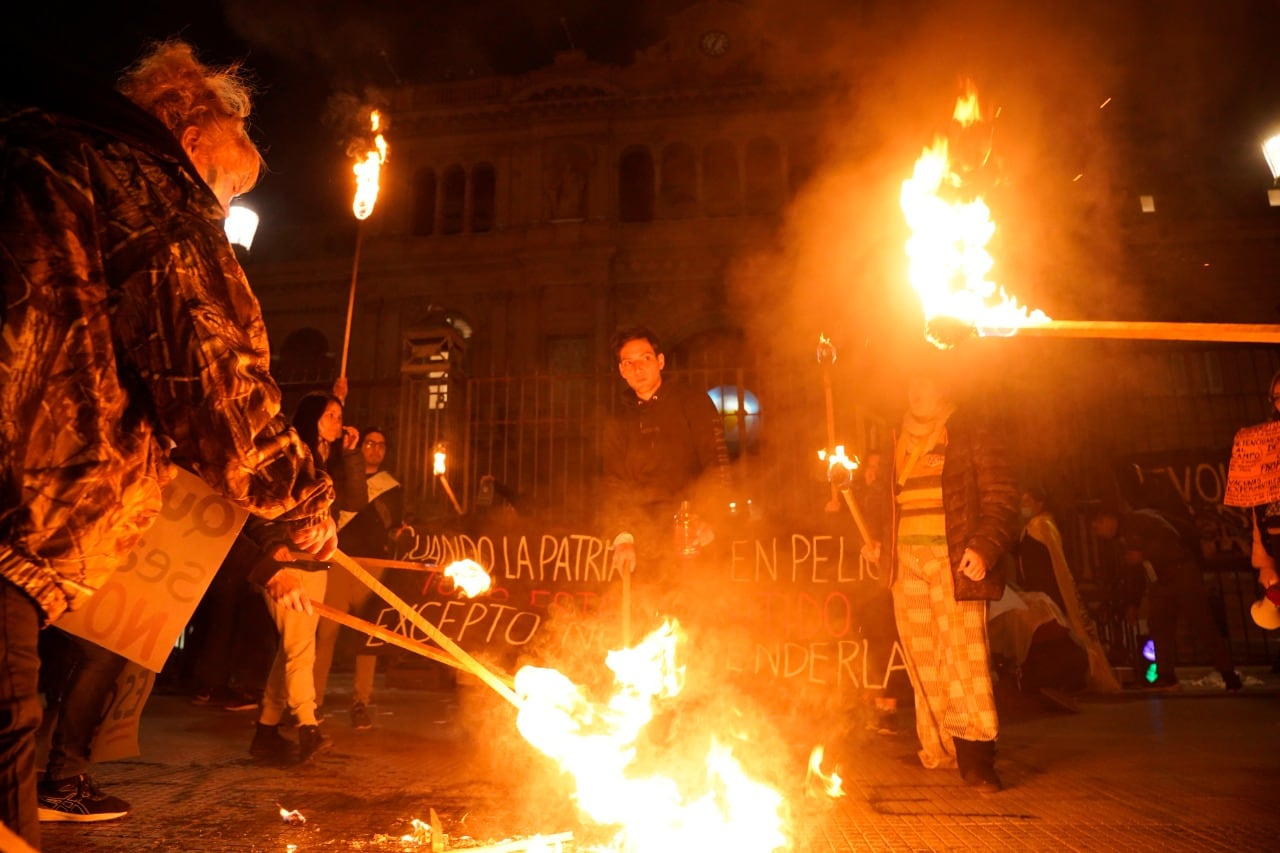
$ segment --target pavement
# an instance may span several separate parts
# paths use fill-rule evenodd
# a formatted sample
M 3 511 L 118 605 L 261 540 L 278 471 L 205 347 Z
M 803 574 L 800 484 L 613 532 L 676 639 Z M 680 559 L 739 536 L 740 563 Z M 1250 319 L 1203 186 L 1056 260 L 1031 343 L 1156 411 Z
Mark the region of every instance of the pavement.
M 1274 830 L 1274 796 L 1280 721 L 1280 677 L 1263 668 L 1242 668 L 1247 687 L 1232 695 L 1201 672 L 1182 670 L 1183 688 L 1174 694 L 1129 690 L 1120 695 L 1080 697 L 1077 714 L 1026 701 L 1003 705 L 998 765 L 1007 790 L 980 795 L 962 785 L 955 770 L 927 770 L 918 765 L 910 719 L 897 734 L 876 733 L 854 724 L 826 746 L 824 771 L 838 763 L 844 796 L 830 798 L 805 779 L 805 756 L 771 749 L 780 766 L 768 779 L 789 804 L 789 849 L 801 853 L 824 851 L 1213 851 L 1280 850 Z M 62 851 L 431 851 L 421 826 L 436 813 L 445 851 L 488 845 L 495 850 L 534 849 L 533 838 L 574 833 L 562 851 L 588 850 L 607 835 L 578 816 L 567 780 L 515 732 L 513 709 L 482 684 L 383 688 L 376 690 L 373 730 L 357 731 L 342 710 L 327 716 L 323 725 L 335 748 L 305 765 L 265 764 L 247 755 L 256 713 L 193 705 L 184 695 L 152 695 L 144 712 L 139 757 L 100 764 L 94 774 L 101 788 L 133 804 L 126 818 L 93 824 L 44 823 L 44 851 Z M 745 844 L 703 840 L 687 849 L 738 852 Z M 339 672 L 328 705 L 343 710 L 349 701 Z M 306 823 L 290 825 L 281 810 L 300 812 Z M 810 741 L 800 726 L 795 741 Z

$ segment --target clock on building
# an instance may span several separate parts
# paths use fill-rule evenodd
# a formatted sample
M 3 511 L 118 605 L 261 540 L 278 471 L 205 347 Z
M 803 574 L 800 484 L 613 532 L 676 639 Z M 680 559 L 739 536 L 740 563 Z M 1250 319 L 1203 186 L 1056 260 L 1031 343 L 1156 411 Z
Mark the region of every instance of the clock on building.
M 726 53 L 729 47 L 729 36 L 722 31 L 716 30 L 712 30 L 703 34 L 700 41 L 700 46 L 703 52 L 709 56 L 716 57 L 720 56 Z

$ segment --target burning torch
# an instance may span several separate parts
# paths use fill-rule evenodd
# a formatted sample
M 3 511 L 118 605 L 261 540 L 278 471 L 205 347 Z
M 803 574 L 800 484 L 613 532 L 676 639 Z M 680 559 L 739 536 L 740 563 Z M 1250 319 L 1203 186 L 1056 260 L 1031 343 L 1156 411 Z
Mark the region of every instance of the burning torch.
M 939 136 L 918 158 L 911 177 L 903 182 L 899 203 L 911 232 L 906 244 L 909 281 L 923 305 L 926 338 L 940 349 L 949 349 L 969 337 L 1007 337 L 1016 334 L 1051 337 L 1266 343 L 1280 342 L 1280 325 L 1255 324 L 1053 320 L 1042 311 L 1027 308 L 988 277 L 995 263 L 986 246 L 996 230 L 989 207 L 980 195 L 954 199 L 955 191 L 966 189 L 965 170 L 975 164 L 953 164 L 947 137 Z M 972 87 L 959 98 L 952 118 L 962 132 L 984 118 Z M 989 146 L 981 155 L 984 164 L 990 155 Z
M 447 478 L 447 455 L 444 444 L 440 443 L 436 445 L 433 451 L 433 472 L 439 481 L 455 510 L 459 515 L 464 514 Z
M 356 159 L 353 169 L 356 180 L 356 187 L 353 202 L 353 212 L 357 221 L 356 240 L 340 370 L 340 376 L 345 378 L 347 365 L 363 230 L 359 224 L 371 215 L 378 196 L 381 165 L 386 161 L 389 148 L 381 131 L 381 113 L 376 109 L 370 111 L 370 121 L 372 140 L 369 147 L 361 151 L 350 151 Z
M 850 488 L 852 473 L 861 465 L 856 457 L 851 458 L 847 456 L 843 445 L 838 445 L 830 455 L 824 450 L 818 452 L 819 459 L 828 462 L 828 478 L 834 493 L 838 493 L 843 499 L 853 518 L 864 543 L 870 543 L 872 540 L 864 517 L 852 495 Z

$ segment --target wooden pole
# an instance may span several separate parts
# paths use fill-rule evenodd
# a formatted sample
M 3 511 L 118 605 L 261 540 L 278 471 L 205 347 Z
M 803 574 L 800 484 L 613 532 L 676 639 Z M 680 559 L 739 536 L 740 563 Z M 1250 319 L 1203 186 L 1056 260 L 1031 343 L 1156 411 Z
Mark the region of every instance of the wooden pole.
M 624 648 L 631 648 L 631 570 L 624 568 L 621 572 L 621 620 L 622 644 Z
M 453 656 L 465 670 L 474 674 L 517 708 L 521 706 L 520 698 L 510 686 L 459 646 L 358 563 L 340 551 L 336 551 L 330 560 L 339 564 L 368 587 L 449 654 Z
M 852 515 L 864 543 L 869 543 L 873 541 L 870 536 L 865 520 L 852 495 L 848 488 L 842 488 L 840 492 Z
M 457 514 L 462 515 L 463 511 L 457 499 L 445 474 L 437 475 L 444 490 Z
M 451 656 L 432 646 L 413 640 L 379 625 L 372 623 L 326 604 L 322 602 L 311 601 L 314 612 L 337 623 L 361 632 L 372 637 L 440 663 L 465 671 L 466 667 Z M 507 686 L 513 686 L 513 681 L 510 677 L 499 676 Z
M 357 220 L 357 231 L 346 318 L 340 370 L 340 377 L 346 377 L 352 324 L 363 231 L 361 220 Z
M 1053 320 L 1020 327 L 1015 331 L 1017 336 L 1025 336 L 1060 338 L 1095 338 L 1147 340 L 1259 343 L 1280 343 L 1280 325 L 1188 322 L 1130 321 L 1090 321 Z M 996 337 L 1003 336 L 993 332 L 985 334 L 979 332 L 982 337 Z

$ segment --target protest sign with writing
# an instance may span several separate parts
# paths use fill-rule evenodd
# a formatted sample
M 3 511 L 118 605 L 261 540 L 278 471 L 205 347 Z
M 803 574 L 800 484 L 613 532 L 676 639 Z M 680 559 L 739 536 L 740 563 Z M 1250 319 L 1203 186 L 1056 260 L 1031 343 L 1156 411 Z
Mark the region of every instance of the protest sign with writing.
M 1262 424 L 1243 428 L 1237 432 L 1233 444 L 1223 503 L 1228 506 L 1241 507 L 1254 506 L 1280 500 L 1280 421 L 1273 421 Z
M 160 516 L 119 568 L 82 608 L 66 613 L 56 623 L 57 627 L 109 649 L 155 672 L 160 671 L 243 524 L 247 513 L 210 489 L 199 477 L 180 469 L 177 476 L 164 489 Z
M 760 685 L 786 683 L 790 689 L 803 687 L 830 696 L 881 686 L 904 664 L 891 632 L 871 623 L 893 616 L 873 613 L 884 592 L 878 570 L 860 557 L 857 536 L 813 530 L 783 533 L 723 530 L 715 548 L 694 561 L 676 558 L 655 584 L 641 566 L 631 581 L 635 641 L 654 626 L 652 614 L 666 609 L 701 636 L 697 654 L 724 672 Z M 437 563 L 442 569 L 455 559 L 474 559 L 490 571 L 494 588 L 475 599 L 465 597 L 441 571 L 389 571 L 383 581 L 453 642 L 508 674 L 526 662 L 563 669 L 578 662 L 603 661 L 608 651 L 622 647 L 621 609 L 626 598 L 620 578 L 612 569 L 610 541 L 587 533 L 549 532 L 514 525 L 476 535 L 440 533 L 420 537 L 409 558 Z M 413 640 L 430 642 L 403 614 L 375 599 L 366 619 Z M 406 654 L 375 638 L 366 638 L 364 647 L 396 655 Z

